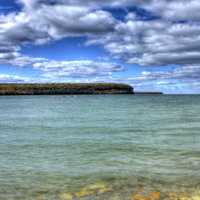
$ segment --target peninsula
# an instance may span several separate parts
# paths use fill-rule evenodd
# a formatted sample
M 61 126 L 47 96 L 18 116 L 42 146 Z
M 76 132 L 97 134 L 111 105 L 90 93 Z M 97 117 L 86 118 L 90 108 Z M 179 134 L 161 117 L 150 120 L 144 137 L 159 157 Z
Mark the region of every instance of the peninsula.
M 165 93 L 161 92 L 147 92 L 149 91 L 145 92 L 141 92 L 135 91 L 134 94 L 137 95 L 162 95 Z
M 58 83 L 44 84 L 40 84 L 36 83 L 38 84 L 0 84 L 0 95 L 64 95 L 85 94 L 133 94 L 134 92 L 134 88 L 126 84 L 112 83 Z

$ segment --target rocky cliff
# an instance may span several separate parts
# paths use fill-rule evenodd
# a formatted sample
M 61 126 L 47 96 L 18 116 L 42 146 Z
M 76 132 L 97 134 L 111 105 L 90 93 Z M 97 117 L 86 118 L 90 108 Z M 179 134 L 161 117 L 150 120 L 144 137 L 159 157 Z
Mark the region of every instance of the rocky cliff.
M 65 83 L 61 84 L 0 84 L 0 95 L 59 95 L 84 94 L 133 94 L 133 88 L 130 86 L 125 84 L 109 83 L 86 83 L 74 84 Z

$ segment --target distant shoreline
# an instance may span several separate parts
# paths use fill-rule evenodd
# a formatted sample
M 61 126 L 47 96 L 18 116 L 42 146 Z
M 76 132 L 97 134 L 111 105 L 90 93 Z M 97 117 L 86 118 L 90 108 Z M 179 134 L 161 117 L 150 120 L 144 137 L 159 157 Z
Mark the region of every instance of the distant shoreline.
M 134 94 L 134 88 L 131 86 L 126 84 L 112 83 L 54 83 L 48 84 L 49 83 L 45 84 L 0 84 L 0 95 L 82 95 L 86 94 L 88 95 L 109 94 Z
M 165 93 L 161 92 L 139 92 L 135 91 L 134 94 L 137 95 L 162 95 Z

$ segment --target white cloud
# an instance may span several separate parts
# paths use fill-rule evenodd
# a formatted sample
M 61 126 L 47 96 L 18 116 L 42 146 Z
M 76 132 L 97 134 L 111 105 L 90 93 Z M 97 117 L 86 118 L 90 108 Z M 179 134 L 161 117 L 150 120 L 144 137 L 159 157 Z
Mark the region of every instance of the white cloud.
M 103 80 L 102 76 L 106 77 L 115 72 L 123 71 L 123 67 L 117 65 L 112 63 L 107 63 L 91 61 L 59 61 L 49 60 L 42 58 L 34 58 L 22 54 L 21 49 L 23 45 L 34 44 L 42 44 L 68 37 L 75 37 L 84 36 L 88 39 L 86 44 L 100 44 L 115 58 L 119 58 L 124 61 L 131 64 L 137 64 L 143 66 L 161 66 L 176 65 L 180 67 L 177 70 L 170 72 L 144 73 L 135 79 L 135 84 L 141 84 L 136 82 L 137 80 L 146 82 L 151 81 L 155 83 L 157 79 L 162 79 L 156 84 L 172 83 L 171 79 L 180 80 L 199 81 L 200 51 L 200 0 L 179 0 L 175 1 L 167 0 L 146 0 L 142 1 L 136 0 L 110 0 L 106 1 L 92 0 L 17 0 L 22 5 L 22 9 L 18 12 L 5 15 L 0 14 L 0 64 L 10 64 L 18 66 L 23 66 L 30 65 L 35 69 L 43 72 L 46 77 L 89 77 L 98 76 Z M 126 10 L 127 14 L 122 21 L 116 20 L 110 11 L 116 7 L 120 7 Z M 146 19 L 148 15 L 158 17 L 155 19 L 144 20 L 134 9 L 130 12 L 128 8 L 130 6 L 144 9 L 147 13 Z
M 101 34 L 110 31 L 114 28 L 115 20 L 110 13 L 102 10 L 93 10 L 89 8 L 76 6 L 58 5 L 50 6 L 52 5 L 41 5 L 38 9 L 32 10 L 25 10 L 18 13 L 14 13 L 4 16 L 5 15 L 0 16 L 0 42 L 5 41 L 11 44 L 21 45 L 24 43 L 41 43 L 46 42 L 50 40 L 64 38 L 62 37 L 77 36 L 88 36 L 92 34 Z
M 112 73 L 116 72 L 120 72 L 124 70 L 124 67 L 120 65 L 114 63 L 102 62 L 97 62 L 89 60 L 80 60 L 76 61 L 57 61 L 37 62 L 32 65 L 36 69 L 43 71 L 45 77 L 79 77 L 77 78 L 86 77 L 105 76 L 112 75 Z
M 166 0 L 156 1 L 158 0 L 153 0 L 148 4 L 144 5 L 144 7 L 162 17 L 166 19 L 178 21 L 176 20 L 197 20 L 197 22 L 200 18 L 200 11 L 199 13 L 200 7 L 200 1 L 198 0 L 178 0 L 174 1 Z
M 24 5 L 24 9 L 18 13 L 14 13 L 0 17 L 0 42 L 1 46 L 10 46 L 10 48 L 20 46 L 25 43 L 32 43 L 41 44 L 53 40 L 57 40 L 65 37 L 84 36 L 89 36 L 88 44 L 100 43 L 104 45 L 105 49 L 113 55 L 122 59 L 129 63 L 135 63 L 141 65 L 158 65 L 179 64 L 184 65 L 200 63 L 199 54 L 200 27 L 199 22 L 193 22 L 183 23 L 170 21 L 171 18 L 169 12 L 174 14 L 177 20 L 182 16 L 186 13 L 184 9 L 190 10 L 190 15 L 196 15 L 196 10 L 199 4 L 197 0 L 192 0 L 185 2 L 184 0 L 172 1 L 163 0 L 158 2 L 154 0 L 146 1 L 132 1 L 127 0 L 121 1 L 114 1 L 110 0 L 105 2 L 93 1 L 88 0 L 83 2 L 78 0 L 73 1 L 55 0 L 48 1 L 46 0 L 18 0 Z M 115 19 L 110 12 L 102 10 L 102 6 L 119 6 L 124 7 L 128 6 L 132 2 L 133 6 L 140 6 L 162 17 L 158 20 L 149 20 L 145 21 L 137 18 L 137 13 L 133 11 L 128 13 L 125 21 L 120 22 Z M 169 21 L 165 20 L 168 15 Z
M 142 0 L 144 1 L 138 0 L 109 0 L 105 1 L 95 0 L 84 0 L 86 1 L 78 0 L 18 0 L 24 7 L 26 9 L 31 9 L 39 7 L 41 5 L 53 5 L 57 4 L 64 5 L 68 5 L 85 6 L 94 8 L 109 7 L 120 7 L 138 5 L 142 5 L 149 1 L 150 0 Z
M 20 1 L 25 6 L 23 10 L 17 13 L 11 13 L 7 15 L 0 15 L 0 64 L 10 64 L 20 66 L 32 65 L 38 61 L 44 62 L 48 60 L 41 58 L 33 58 L 29 56 L 24 55 L 20 54 L 21 46 L 30 44 L 42 44 L 53 40 L 57 40 L 66 37 L 71 37 L 97 35 L 101 35 L 114 29 L 115 20 L 110 13 L 102 10 L 95 10 L 87 7 L 75 5 L 62 5 L 58 4 L 54 5 L 44 3 L 48 1 L 26 0 Z M 52 63 L 55 61 L 47 61 Z
M 187 65 L 200 64 L 200 27 L 199 23 L 195 22 L 186 24 L 178 23 L 173 23 L 169 21 L 157 20 L 145 21 L 138 19 L 128 19 L 129 20 L 117 24 L 114 32 L 108 34 L 103 38 L 93 38 L 87 43 L 90 44 L 98 43 L 104 45 L 105 49 L 114 56 L 124 60 L 128 63 L 137 64 L 145 66 L 164 66 L 172 64 L 177 65 Z
M 31 79 L 28 78 L 15 75 L 1 74 L 0 75 L 0 83 L 14 83 L 18 82 L 16 83 L 22 83 L 27 82 Z

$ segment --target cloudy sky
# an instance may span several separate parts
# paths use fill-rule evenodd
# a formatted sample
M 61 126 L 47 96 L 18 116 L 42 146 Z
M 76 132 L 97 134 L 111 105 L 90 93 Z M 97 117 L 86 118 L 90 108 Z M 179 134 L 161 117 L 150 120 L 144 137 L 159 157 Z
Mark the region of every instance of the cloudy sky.
M 119 82 L 131 84 L 139 91 L 162 91 L 166 93 L 200 93 L 200 0 L 194 0 L 77 0 L 0 0 L 0 82 L 6 83 L 15 82 Z

